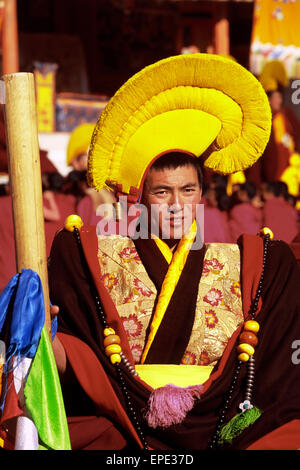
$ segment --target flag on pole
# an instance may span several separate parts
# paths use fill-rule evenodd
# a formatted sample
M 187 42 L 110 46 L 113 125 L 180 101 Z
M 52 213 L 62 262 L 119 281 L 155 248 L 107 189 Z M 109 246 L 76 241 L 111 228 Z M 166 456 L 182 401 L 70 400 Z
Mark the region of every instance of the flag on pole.
M 21 273 L 15 275 L 8 284 L 0 296 L 0 335 L 6 346 L 6 356 L 2 374 L 2 386 L 0 402 L 0 425 L 4 426 L 6 421 L 12 418 L 17 418 L 17 428 L 14 445 L 14 449 L 34 449 L 71 450 L 67 421 L 58 373 L 52 349 L 51 341 L 44 326 L 45 316 L 44 300 L 41 282 L 37 273 L 28 269 L 23 269 Z

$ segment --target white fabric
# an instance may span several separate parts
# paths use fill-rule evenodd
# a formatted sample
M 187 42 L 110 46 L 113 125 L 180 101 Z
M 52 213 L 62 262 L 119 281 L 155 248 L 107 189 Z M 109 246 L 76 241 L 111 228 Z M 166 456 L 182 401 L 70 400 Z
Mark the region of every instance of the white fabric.
M 25 416 L 20 416 L 17 420 L 16 433 L 15 446 L 15 450 L 38 450 L 38 435 L 37 430 L 32 420 Z

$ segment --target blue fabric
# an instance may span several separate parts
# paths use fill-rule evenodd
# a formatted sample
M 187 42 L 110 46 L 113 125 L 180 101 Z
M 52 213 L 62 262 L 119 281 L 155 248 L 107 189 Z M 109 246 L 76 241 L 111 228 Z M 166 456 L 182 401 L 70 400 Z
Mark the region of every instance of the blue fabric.
M 57 316 L 54 316 L 56 317 L 52 320 L 51 324 L 51 328 L 52 340 L 53 341 L 57 332 L 58 325 Z
M 44 297 L 41 282 L 38 274 L 29 269 L 23 269 L 21 273 L 16 274 L 7 285 L 0 296 L 0 333 L 5 324 L 11 300 L 13 302 L 11 320 L 9 329 L 8 344 L 6 344 L 6 360 L 8 361 L 12 355 L 33 358 L 36 352 L 38 346 L 41 333 L 45 320 Z M 15 299 L 13 301 L 13 295 L 15 295 Z

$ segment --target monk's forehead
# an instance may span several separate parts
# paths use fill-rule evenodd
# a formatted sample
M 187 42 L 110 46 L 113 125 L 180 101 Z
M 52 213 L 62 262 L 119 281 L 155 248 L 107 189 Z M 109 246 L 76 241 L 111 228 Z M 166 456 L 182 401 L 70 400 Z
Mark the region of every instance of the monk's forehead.
M 183 166 L 179 166 L 176 168 L 172 168 L 166 167 L 161 169 L 151 168 L 148 173 L 146 177 L 145 182 L 148 187 L 153 187 L 163 185 L 171 186 L 176 185 L 182 185 L 198 183 L 198 176 L 196 168 L 192 164 L 188 164 Z

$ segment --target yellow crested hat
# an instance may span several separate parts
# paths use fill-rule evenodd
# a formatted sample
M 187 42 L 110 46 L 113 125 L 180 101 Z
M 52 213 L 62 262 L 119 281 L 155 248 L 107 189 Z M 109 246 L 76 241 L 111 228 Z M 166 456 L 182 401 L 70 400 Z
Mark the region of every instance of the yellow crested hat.
M 95 125 L 95 123 L 84 123 L 75 128 L 72 132 L 70 138 L 68 142 L 66 163 L 69 166 L 75 158 L 81 154 L 89 152 L 88 150 L 92 136 Z
M 288 87 L 289 82 L 286 70 L 284 65 L 279 60 L 273 60 L 266 63 L 259 77 L 259 81 L 260 81 L 263 87 L 266 92 L 276 91 L 280 87 Z
M 171 57 L 146 67 L 131 78 L 121 87 L 111 99 L 96 124 L 90 145 L 88 163 L 88 184 L 98 190 L 106 185 L 118 187 L 125 194 L 138 194 L 141 190 L 144 175 L 151 164 L 158 156 L 171 151 L 181 151 L 200 157 L 213 142 L 215 148 L 204 163 L 206 167 L 223 174 L 229 174 L 246 169 L 255 163 L 262 154 L 269 139 L 271 127 L 271 113 L 268 99 L 260 83 L 250 72 L 233 60 L 216 55 L 198 53 Z

